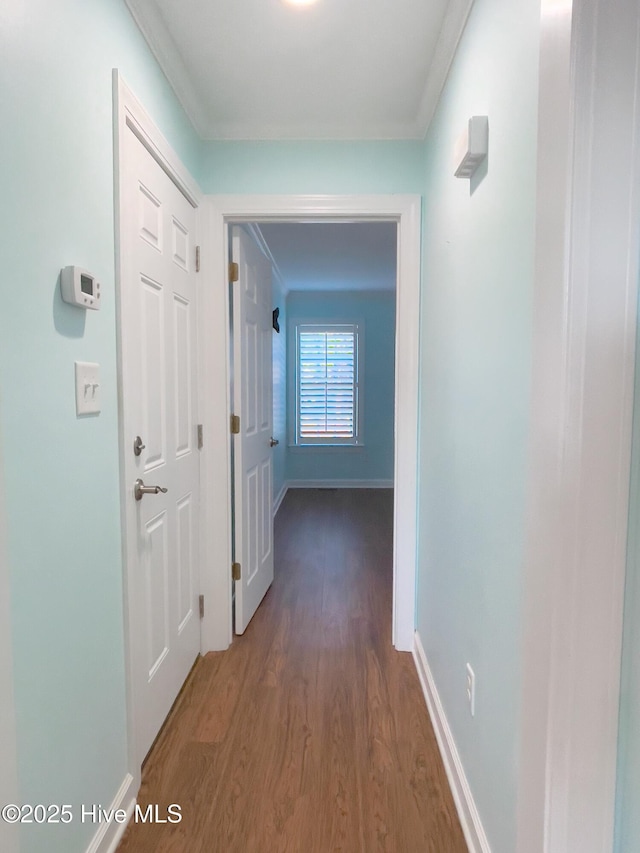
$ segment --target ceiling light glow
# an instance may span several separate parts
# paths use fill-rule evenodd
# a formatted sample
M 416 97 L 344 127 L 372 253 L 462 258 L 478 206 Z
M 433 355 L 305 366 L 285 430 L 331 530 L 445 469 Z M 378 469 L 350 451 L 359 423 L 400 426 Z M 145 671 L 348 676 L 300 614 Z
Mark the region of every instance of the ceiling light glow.
M 288 5 L 297 6 L 308 6 L 314 4 L 318 0 L 284 0 Z

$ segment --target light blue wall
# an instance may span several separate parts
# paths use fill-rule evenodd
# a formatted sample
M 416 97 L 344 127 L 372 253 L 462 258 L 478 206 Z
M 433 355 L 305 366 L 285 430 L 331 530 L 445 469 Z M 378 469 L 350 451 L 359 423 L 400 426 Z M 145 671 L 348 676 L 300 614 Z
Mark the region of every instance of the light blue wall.
M 295 341 L 295 324 L 308 321 L 364 322 L 364 447 L 289 448 L 286 467 L 288 480 L 393 480 L 395 321 L 395 292 L 344 292 L 326 293 L 291 292 L 288 297 L 289 341 Z M 293 414 L 291 404 L 295 395 L 293 366 L 294 348 L 292 344 L 289 355 L 289 368 L 290 432 L 293 427 Z
M 281 443 L 273 449 L 273 493 L 274 501 L 278 498 L 286 480 L 287 432 L 287 342 L 288 338 L 287 329 L 287 301 L 280 282 L 274 278 L 272 290 L 272 305 L 280 309 L 279 319 L 280 333 L 273 333 L 273 435 Z
M 6 551 L 7 530 L 6 525 L 4 493 L 4 482 L 1 433 L 0 435 L 0 800 L 1 804 L 16 803 L 18 799 L 16 748 L 15 711 L 13 680 L 13 664 L 11 626 L 9 569 Z M 5 853 L 19 853 L 19 826 L 0 821 L 0 849 Z
M 24 803 L 110 803 L 127 773 L 121 553 L 117 437 L 112 120 L 112 68 L 116 66 L 193 172 L 199 172 L 200 144 L 121 0 L 4 0 L 0 14 L 1 143 L 0 248 L 3 299 L 0 314 L 0 383 L 6 490 L 20 796 Z M 97 826 L 75 820 L 72 824 L 25 830 L 21 853 L 74 853 L 85 849 Z M 103 284 L 103 309 L 86 314 L 61 302 L 58 279 L 60 268 L 73 262 L 94 271 Z M 99 417 L 76 418 L 74 395 L 74 360 L 98 361 L 101 366 L 103 409 Z
M 203 189 L 211 193 L 297 194 L 303 193 L 320 194 L 421 193 L 423 185 L 423 143 L 418 141 L 280 142 L 235 141 L 233 142 L 205 142 L 201 178 Z
M 539 28 L 540 0 L 476 0 L 426 143 L 426 161 L 423 286 L 421 324 L 421 368 L 418 629 L 493 853 L 511 853 L 515 850 L 521 644 L 520 621 L 523 565 L 527 432 L 529 414 L 531 318 L 534 259 L 534 226 Z M 489 157 L 483 180 L 472 182 L 454 178 L 454 145 L 471 115 L 489 116 Z M 472 719 L 467 706 L 465 665 L 469 661 L 476 674 L 476 713 Z
M 626 589 L 625 594 L 624 628 L 619 727 L 615 853 L 636 853 L 640 848 L 640 613 L 640 334 L 636 345 L 636 370 L 630 496 Z M 638 328 L 640 333 L 640 317 Z

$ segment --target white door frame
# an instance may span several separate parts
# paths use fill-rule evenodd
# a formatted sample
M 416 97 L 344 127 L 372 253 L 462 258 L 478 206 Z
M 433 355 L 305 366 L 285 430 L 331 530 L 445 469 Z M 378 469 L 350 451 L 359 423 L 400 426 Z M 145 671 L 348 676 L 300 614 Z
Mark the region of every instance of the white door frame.
M 540 58 L 540 96 L 533 341 L 532 432 L 529 533 L 525 564 L 522 735 L 518 785 L 518 853 L 607 853 L 613 846 L 621 651 L 626 564 L 640 237 L 640 5 L 626 0 L 542 0 Z
M 412 651 L 415 626 L 415 597 L 417 554 L 417 503 L 419 363 L 419 323 L 421 239 L 421 197 L 416 195 L 327 196 L 289 195 L 221 195 L 209 197 L 206 232 L 212 236 L 211 257 L 207 258 L 208 274 L 213 277 L 213 286 L 203 292 L 202 320 L 207 333 L 203 341 L 203 372 L 207 377 L 207 394 L 203 397 L 205 434 L 218 451 L 204 473 L 203 516 L 206 520 L 203 563 L 214 568 L 203 579 L 203 591 L 207 602 L 203 624 L 203 646 L 208 649 L 226 649 L 232 640 L 231 599 L 230 474 L 228 284 L 228 232 L 230 224 L 259 221 L 396 221 L 398 225 L 398 265 L 396 304 L 395 429 L 394 576 L 392 641 L 398 650 Z
M 130 221 L 122 207 L 127 192 L 120 168 L 128 135 L 131 131 L 196 209 L 196 240 L 200 243 L 202 195 L 199 188 L 180 160 L 178 156 L 124 82 L 118 71 L 114 68 L 113 77 L 115 213 L 116 271 L 116 336 L 118 367 L 118 421 L 123 571 L 124 626 L 127 708 L 128 760 L 134 797 L 140 783 L 140 757 L 136 742 L 132 655 L 132 641 L 135 615 L 128 606 L 134 592 L 129 554 L 135 554 L 135 528 L 129 516 L 132 484 L 125 481 L 125 455 L 131 453 L 130 437 L 124 432 L 122 373 L 123 360 L 126 356 L 121 324 L 123 300 L 122 293 L 123 261 L 120 248 L 123 243 L 123 230 Z M 205 277 L 199 275 L 196 287 L 199 301 Z M 198 394 L 200 397 L 203 380 L 199 369 Z M 201 456 L 201 471 L 206 462 Z M 199 570 L 204 562 L 201 556 Z

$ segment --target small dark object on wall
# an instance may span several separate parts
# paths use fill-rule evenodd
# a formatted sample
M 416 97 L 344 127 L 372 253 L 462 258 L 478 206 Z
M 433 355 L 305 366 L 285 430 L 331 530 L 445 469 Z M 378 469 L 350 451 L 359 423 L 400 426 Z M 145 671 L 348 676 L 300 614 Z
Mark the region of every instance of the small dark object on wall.
M 278 321 L 280 310 L 277 306 L 272 312 L 273 322 L 273 327 L 277 334 L 280 332 L 280 327 Z

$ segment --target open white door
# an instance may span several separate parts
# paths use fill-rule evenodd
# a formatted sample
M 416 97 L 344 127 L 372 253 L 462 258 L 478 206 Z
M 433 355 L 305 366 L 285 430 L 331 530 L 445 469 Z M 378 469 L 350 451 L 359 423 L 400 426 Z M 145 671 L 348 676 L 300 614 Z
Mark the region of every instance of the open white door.
M 198 559 L 199 467 L 197 432 L 195 233 L 196 213 L 193 206 L 127 126 L 121 154 L 121 278 L 122 414 L 124 455 L 126 544 L 133 723 L 136 761 L 142 761 L 164 721 L 200 650 Z M 161 487 L 141 494 L 139 487 Z
M 272 494 L 272 346 L 271 264 L 244 230 L 236 226 L 232 239 L 233 260 L 238 264 L 238 281 L 233 284 L 233 332 L 234 364 L 233 399 L 234 413 L 240 419 L 240 431 L 234 438 L 234 466 L 235 562 L 240 565 L 240 576 L 235 583 L 235 630 L 239 635 L 243 633 L 273 580 L 274 574 Z

